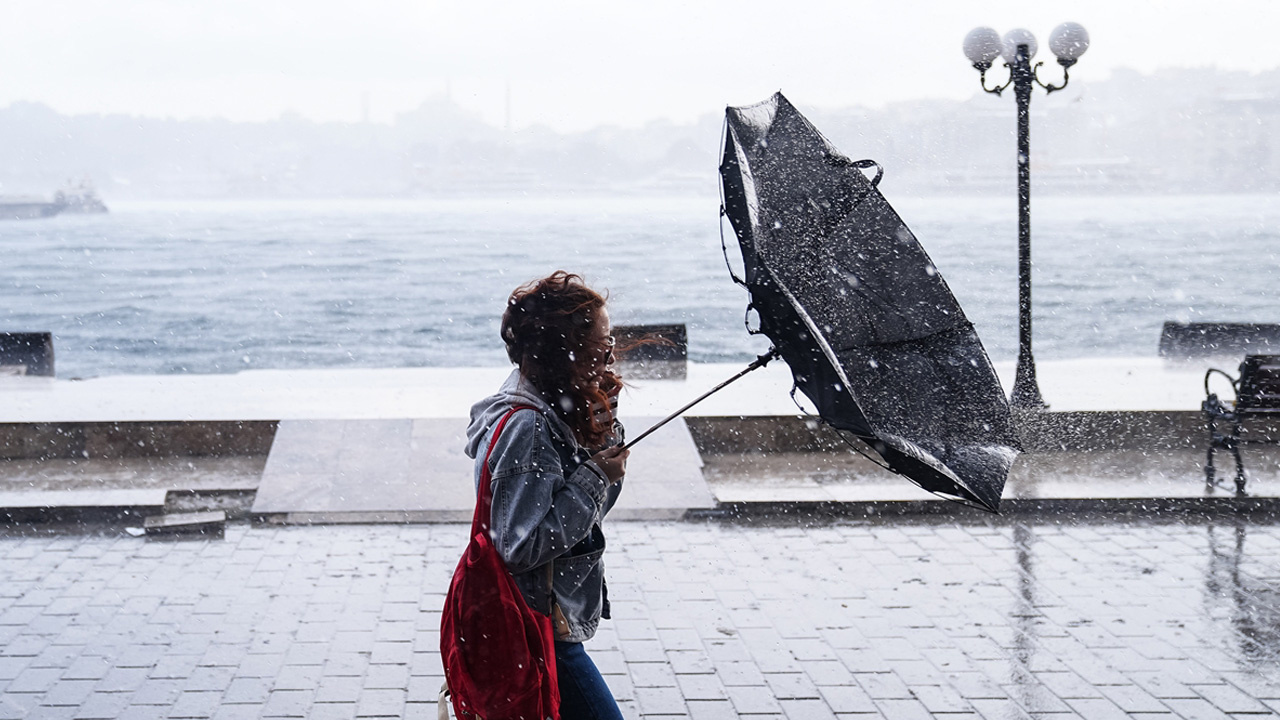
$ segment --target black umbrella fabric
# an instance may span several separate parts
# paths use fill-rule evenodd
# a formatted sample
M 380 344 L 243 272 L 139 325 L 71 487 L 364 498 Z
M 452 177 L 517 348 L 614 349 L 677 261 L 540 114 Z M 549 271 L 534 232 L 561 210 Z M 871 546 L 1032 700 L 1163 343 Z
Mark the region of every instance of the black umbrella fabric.
M 1000 384 L 973 327 L 922 247 L 876 187 L 882 174 L 874 161 L 852 161 L 839 152 L 779 93 L 760 105 L 727 109 L 724 150 L 720 168 L 725 212 L 739 241 L 751 306 L 759 316 L 760 331 L 768 336 L 793 373 L 796 385 L 815 405 L 822 420 L 863 440 L 894 470 L 930 492 L 996 512 L 1007 474 L 1020 448 Z M 871 181 L 862 170 L 878 169 Z

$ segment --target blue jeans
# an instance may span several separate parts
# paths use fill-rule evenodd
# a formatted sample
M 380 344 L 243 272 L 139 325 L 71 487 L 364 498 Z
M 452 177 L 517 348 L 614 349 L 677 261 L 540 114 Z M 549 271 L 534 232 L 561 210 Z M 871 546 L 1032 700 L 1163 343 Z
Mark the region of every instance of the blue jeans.
M 581 643 L 555 642 L 555 649 L 561 706 L 560 707 L 561 720 L 624 720 L 610 690 L 593 662 L 587 654 Z

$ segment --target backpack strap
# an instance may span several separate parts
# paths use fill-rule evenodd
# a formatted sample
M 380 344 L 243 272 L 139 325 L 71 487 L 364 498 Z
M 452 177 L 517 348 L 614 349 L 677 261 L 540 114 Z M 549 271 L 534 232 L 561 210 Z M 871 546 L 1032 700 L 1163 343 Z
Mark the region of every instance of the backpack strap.
M 489 464 L 490 458 L 497 441 L 509 420 L 515 412 L 526 409 L 537 410 L 533 407 L 528 405 L 519 405 L 509 409 L 498 422 L 491 439 L 483 461 L 479 492 L 475 509 L 471 531 L 472 538 L 479 532 L 488 532 L 491 519 L 492 487 L 492 476 Z

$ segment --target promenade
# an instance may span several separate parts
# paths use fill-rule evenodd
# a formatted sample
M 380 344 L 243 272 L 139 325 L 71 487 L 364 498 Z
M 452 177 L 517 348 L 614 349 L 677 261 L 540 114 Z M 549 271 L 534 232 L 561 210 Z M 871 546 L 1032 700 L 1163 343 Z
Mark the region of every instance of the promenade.
M 1247 718 L 1280 711 L 1280 526 L 1274 519 L 1247 517 L 1110 518 L 1093 515 L 1002 519 L 962 512 L 947 518 L 773 523 L 687 521 L 611 523 L 607 558 L 614 617 L 588 645 L 629 718 L 966 719 Z M 272 527 L 231 524 L 223 537 L 160 541 L 107 533 L 66 535 L 8 532 L 0 542 L 0 718 L 432 718 L 441 676 L 437 634 L 443 594 L 467 532 L 462 524 Z
M 849 452 L 788 452 L 788 437 L 757 435 L 796 420 L 784 364 L 749 377 L 634 454 L 624 501 L 608 524 L 607 562 L 614 616 L 588 645 L 629 718 L 950 719 L 1254 718 L 1280 712 L 1280 456 L 1271 448 L 1246 449 L 1250 497 L 1204 488 L 1195 414 L 1201 369 L 1114 361 L 1042 364 L 1041 385 L 1065 426 L 1105 418 L 1138 425 L 1139 432 L 1110 447 L 1042 450 L 1022 456 L 1010 477 L 1004 517 L 944 504 Z M 441 676 L 438 629 L 443 596 L 465 540 L 470 488 L 467 463 L 450 444 L 469 402 L 502 381 L 505 369 L 261 372 L 237 375 L 26 382 L 10 387 L 8 443 L 49 441 L 69 458 L 8 460 L 0 500 L 26 509 L 150 493 L 143 512 L 174 511 L 175 491 L 228 492 L 255 504 L 250 516 L 206 536 L 134 537 L 124 532 L 138 517 L 88 513 L 80 522 L 0 525 L 0 719 L 433 717 Z M 635 428 L 723 378 L 725 366 L 690 366 L 686 380 L 639 382 L 625 398 Z M 128 424 L 189 439 L 236 429 L 248 455 L 163 456 L 129 433 Z M 770 453 L 747 451 L 767 440 Z

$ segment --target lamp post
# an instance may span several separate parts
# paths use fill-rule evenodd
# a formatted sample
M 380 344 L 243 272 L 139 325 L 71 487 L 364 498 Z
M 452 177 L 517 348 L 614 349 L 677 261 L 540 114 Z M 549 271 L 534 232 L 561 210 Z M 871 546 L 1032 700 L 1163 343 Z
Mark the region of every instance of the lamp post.
M 1038 70 L 1044 63 L 1030 64 L 1038 49 L 1034 34 L 1024 29 L 1011 30 L 1002 37 L 993 29 L 986 27 L 975 28 L 965 37 L 963 46 L 966 57 L 980 73 L 980 83 L 984 91 L 999 95 L 1012 84 L 1016 100 L 1018 129 L 1017 150 L 1019 212 L 1019 352 L 1015 380 L 1010 399 L 1012 406 L 1021 409 L 1047 409 L 1038 387 L 1032 350 L 1030 230 L 1029 106 L 1034 84 L 1044 88 L 1047 94 L 1065 88 L 1069 80 L 1069 69 L 1089 47 L 1088 32 L 1078 23 L 1068 22 L 1060 25 L 1050 33 L 1049 47 L 1063 68 L 1063 80 L 1060 85 L 1044 84 L 1038 77 Z M 987 88 L 985 74 L 997 56 L 1002 57 L 1010 73 L 1009 78 L 1003 85 Z

